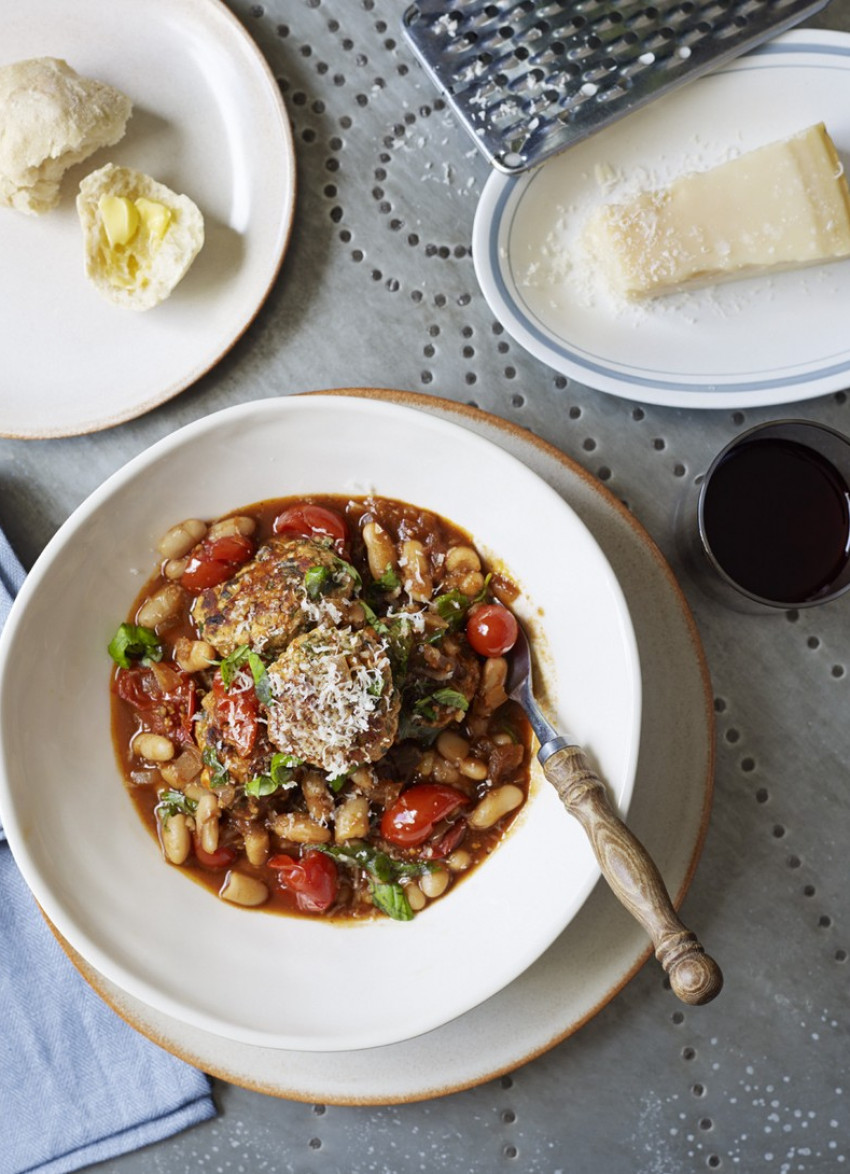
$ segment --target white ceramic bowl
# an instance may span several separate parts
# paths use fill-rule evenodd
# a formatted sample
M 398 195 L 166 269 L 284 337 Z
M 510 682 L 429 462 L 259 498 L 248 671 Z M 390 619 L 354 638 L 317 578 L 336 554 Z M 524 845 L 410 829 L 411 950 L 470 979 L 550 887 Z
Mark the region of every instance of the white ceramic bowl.
M 509 983 L 547 948 L 584 903 L 600 873 L 583 833 L 536 771 L 530 801 L 499 848 L 468 880 L 409 924 L 384 920 L 348 927 L 233 908 L 164 863 L 125 790 L 111 742 L 106 644 L 155 563 L 154 544 L 170 523 L 187 516 L 213 516 L 267 498 L 307 493 L 382 494 L 431 508 L 467 529 L 485 555 L 501 559 L 523 590 L 516 608 L 544 643 L 542 680 L 563 728 L 589 748 L 624 814 L 634 785 L 640 726 L 640 675 L 634 635 L 622 591 L 595 541 L 562 498 L 514 457 L 457 425 L 392 402 L 350 394 L 273 399 L 235 407 L 198 421 L 153 446 L 109 479 L 64 523 L 31 572 L 0 638 L 0 814 L 20 869 L 45 913 L 68 942 L 100 973 L 154 1008 L 229 1039 L 287 1049 L 333 1051 L 381 1045 L 415 1036 L 460 1015 Z

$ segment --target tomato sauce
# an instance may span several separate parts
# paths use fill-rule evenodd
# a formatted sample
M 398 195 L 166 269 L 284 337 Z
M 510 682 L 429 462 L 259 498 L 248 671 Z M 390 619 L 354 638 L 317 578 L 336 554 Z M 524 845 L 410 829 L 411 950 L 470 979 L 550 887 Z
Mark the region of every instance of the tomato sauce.
M 527 799 L 531 733 L 523 711 L 504 695 L 505 668 L 517 624 L 509 608 L 519 592 L 501 568 L 489 568 L 464 530 L 430 511 L 389 499 L 313 495 L 259 502 L 200 527 L 204 535 L 175 556 L 173 542 L 128 612 L 112 678 L 113 736 L 131 798 L 169 863 L 228 900 L 274 912 L 354 920 L 383 915 L 406 921 L 452 889 L 495 849 Z

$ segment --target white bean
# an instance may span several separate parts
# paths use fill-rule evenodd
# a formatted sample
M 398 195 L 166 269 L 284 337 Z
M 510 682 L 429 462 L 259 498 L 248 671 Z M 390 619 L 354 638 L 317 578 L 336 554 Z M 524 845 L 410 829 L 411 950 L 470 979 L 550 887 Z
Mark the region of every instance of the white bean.
M 458 849 L 450 854 L 446 859 L 446 863 L 453 872 L 457 872 L 464 871 L 469 868 L 472 862 L 472 858 L 470 853 L 463 849 Z
M 446 570 L 450 572 L 461 571 L 481 571 L 481 561 L 476 551 L 470 546 L 456 546 L 449 549 L 446 554 L 445 561 Z
M 172 815 L 165 817 L 161 823 L 161 843 L 166 858 L 175 865 L 182 865 L 188 857 L 191 845 L 191 840 L 184 813 L 177 812 Z
M 353 839 L 363 839 L 367 837 L 369 832 L 369 800 L 364 796 L 352 796 L 337 807 L 335 814 L 335 842 L 340 843 Z
M 217 798 L 210 792 L 206 792 L 199 798 L 195 814 L 196 829 L 201 848 L 211 855 L 217 851 L 219 844 L 219 807 Z
M 409 597 L 416 602 L 429 602 L 433 593 L 433 583 L 430 565 L 426 551 L 422 543 L 416 540 L 408 539 L 402 543 L 403 586 Z
M 370 767 L 366 766 L 362 766 L 355 770 L 351 776 L 351 782 L 363 792 L 371 792 L 375 787 L 377 780 L 374 770 Z
M 200 519 L 189 518 L 173 526 L 163 535 L 158 544 L 158 550 L 164 559 L 176 559 L 181 558 L 189 552 L 207 533 L 207 524 Z
M 431 774 L 439 783 L 447 784 L 451 784 L 459 782 L 461 775 L 457 768 L 440 755 L 434 757 L 435 759 Z
M 165 578 L 174 581 L 179 580 L 182 576 L 188 565 L 189 561 L 188 557 L 167 560 L 162 567 L 162 572 Z
M 426 906 L 426 897 L 419 886 L 411 882 L 403 884 L 403 889 L 411 909 L 415 913 L 420 911 Z
M 191 640 L 185 637 L 181 637 L 175 642 L 174 651 L 174 658 L 180 668 L 187 672 L 198 672 L 210 667 L 218 662 L 219 656 L 216 649 L 208 642 L 201 640 Z
M 487 764 L 480 760 L 472 757 L 467 757 L 458 764 L 458 768 L 462 776 L 475 781 L 483 781 L 487 778 L 488 770 Z
M 131 747 L 134 754 L 151 762 L 168 762 L 174 757 L 175 749 L 170 739 L 162 735 L 145 732 L 139 732 L 132 740 Z
M 247 858 L 251 864 L 258 867 L 264 864 L 268 857 L 270 849 L 268 832 L 263 827 L 253 826 L 246 831 L 244 838 L 244 847 Z
M 482 713 L 492 713 L 508 699 L 504 688 L 507 677 L 507 661 L 502 656 L 485 660 L 482 670 L 478 691 L 480 701 L 479 708 Z
M 231 869 L 227 874 L 224 882 L 219 892 L 220 897 L 232 903 L 246 907 L 257 907 L 268 899 L 269 891 L 265 883 L 257 878 Z
M 422 777 L 430 777 L 433 772 L 436 759 L 434 751 L 429 749 L 424 752 L 419 761 L 417 768 L 417 774 Z
M 464 594 L 471 597 L 477 596 L 482 590 L 484 586 L 484 576 L 478 571 L 472 571 L 465 574 L 458 584 L 458 589 Z
M 442 756 L 456 767 L 469 755 L 469 742 L 459 734 L 450 730 L 443 730 L 437 739 L 436 744 L 437 749 Z
M 468 819 L 469 825 L 479 830 L 487 829 L 493 826 L 505 815 L 520 806 L 524 798 L 524 793 L 520 788 L 512 784 L 506 784 L 495 789 L 485 796 L 473 810 Z
M 377 522 L 371 521 L 365 524 L 362 531 L 370 573 L 374 579 L 379 580 L 385 575 L 388 569 L 398 571 L 398 562 L 394 544 L 388 532 Z
M 210 526 L 207 537 L 211 540 L 238 535 L 246 537 L 252 535 L 256 528 L 256 522 L 253 518 L 246 516 L 234 516 L 222 519 Z
M 301 785 L 309 816 L 316 822 L 320 824 L 327 824 L 334 812 L 334 802 L 332 794 L 322 773 L 318 771 L 309 771 L 303 780 Z
M 175 583 L 168 583 L 162 587 L 142 604 L 138 611 L 136 619 L 139 625 L 153 629 L 173 618 L 181 606 L 184 597 L 182 589 Z
M 433 899 L 442 895 L 445 891 L 449 884 L 450 876 L 447 869 L 439 868 L 433 871 L 423 874 L 419 881 L 419 887 L 426 897 Z
M 317 823 L 306 814 L 296 812 L 282 814 L 275 817 L 273 825 L 273 830 L 281 839 L 299 843 L 327 843 L 331 838 L 331 832 L 328 828 Z

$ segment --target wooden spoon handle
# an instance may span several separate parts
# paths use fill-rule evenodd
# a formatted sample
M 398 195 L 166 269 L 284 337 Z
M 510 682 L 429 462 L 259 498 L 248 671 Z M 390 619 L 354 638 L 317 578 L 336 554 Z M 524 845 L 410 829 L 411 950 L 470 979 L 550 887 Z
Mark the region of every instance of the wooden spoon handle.
M 677 917 L 658 869 L 643 846 L 612 809 L 605 786 L 593 770 L 580 746 L 569 746 L 552 754 L 543 765 L 544 775 L 555 787 L 566 809 L 579 820 L 588 836 L 605 878 L 615 895 L 648 932 L 658 959 L 669 976 L 671 988 L 682 1001 L 689 1004 L 705 1004 L 721 991 L 723 979 L 719 966 L 706 954 L 696 937 Z

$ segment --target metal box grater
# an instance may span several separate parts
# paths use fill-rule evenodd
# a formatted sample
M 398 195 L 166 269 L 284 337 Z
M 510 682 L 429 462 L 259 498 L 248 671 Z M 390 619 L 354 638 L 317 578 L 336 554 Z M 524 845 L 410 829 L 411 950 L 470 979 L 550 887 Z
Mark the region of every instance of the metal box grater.
M 825 7 L 828 0 L 662 0 L 650 5 L 639 0 L 420 0 L 404 12 L 403 29 L 418 57 L 480 149 L 497 169 L 510 174 L 522 172 L 595 132 L 620 117 L 798 23 Z

